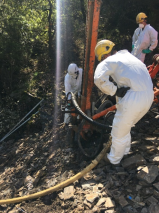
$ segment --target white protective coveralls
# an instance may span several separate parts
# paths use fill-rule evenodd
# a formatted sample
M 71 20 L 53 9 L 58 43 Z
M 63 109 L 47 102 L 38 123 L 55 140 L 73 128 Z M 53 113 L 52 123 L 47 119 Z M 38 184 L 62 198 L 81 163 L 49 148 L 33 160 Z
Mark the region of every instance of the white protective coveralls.
M 70 92 L 74 92 L 73 93 L 77 92 L 78 94 L 78 98 L 81 94 L 81 90 L 82 80 L 82 76 L 83 70 L 82 68 L 78 68 L 79 73 L 77 77 L 76 73 L 75 75 L 70 75 L 67 73 L 65 77 L 64 82 L 66 96 L 67 98 L 67 94 Z M 64 123 L 68 124 L 70 121 L 70 113 L 65 113 L 64 119 Z M 71 100 L 71 94 L 68 95 L 68 100 Z M 67 110 L 67 109 L 68 108 L 64 109 Z
M 102 61 L 97 67 L 95 71 L 94 80 L 95 85 L 104 93 L 113 96 L 116 92 L 117 88 L 124 87 L 130 87 L 126 94 L 122 99 L 118 97 L 118 101 L 116 105 L 117 109 L 113 122 L 111 134 L 112 138 L 112 144 L 110 152 L 107 156 L 112 164 L 119 164 L 123 156 L 129 153 L 131 141 L 131 134 L 130 136 L 131 127 L 141 119 L 147 112 L 151 106 L 154 96 L 153 89 L 153 85 L 150 76 L 146 67 L 143 63 L 131 54 L 126 50 L 122 50 L 111 56 Z M 116 86 L 108 80 L 110 75 L 118 85 Z
M 158 43 L 158 32 L 149 24 L 147 24 L 144 29 L 140 28 L 138 28 L 136 29 L 132 38 L 132 45 L 134 45 L 134 47 L 131 53 L 135 56 L 140 60 L 143 62 L 144 62 L 145 58 L 145 53 L 142 53 L 143 48 L 144 49 L 148 49 L 152 51 L 155 49 Z

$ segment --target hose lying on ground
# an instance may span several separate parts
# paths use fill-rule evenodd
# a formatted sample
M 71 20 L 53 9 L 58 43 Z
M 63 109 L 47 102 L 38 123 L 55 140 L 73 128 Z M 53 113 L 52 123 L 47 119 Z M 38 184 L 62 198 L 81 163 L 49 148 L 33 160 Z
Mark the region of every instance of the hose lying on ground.
M 98 156 L 92 161 L 90 165 L 88 165 L 85 169 L 78 173 L 74 176 L 61 183 L 54 186 L 45 190 L 32 194 L 21 197 L 13 198 L 12 199 L 0 200 L 0 205 L 4 204 L 17 203 L 27 200 L 33 199 L 44 196 L 48 194 L 52 193 L 61 189 L 65 187 L 74 182 L 82 177 L 87 173 L 93 169 L 100 161 L 106 153 L 108 150 L 111 144 L 111 141 L 109 141 L 105 146 Z
M 75 108 L 82 117 L 90 123 L 95 126 L 97 126 L 103 129 L 112 128 L 111 126 L 102 124 L 95 121 L 91 118 L 86 115 L 80 108 L 77 102 L 76 101 L 74 94 L 71 92 L 70 92 L 72 100 L 72 102 Z

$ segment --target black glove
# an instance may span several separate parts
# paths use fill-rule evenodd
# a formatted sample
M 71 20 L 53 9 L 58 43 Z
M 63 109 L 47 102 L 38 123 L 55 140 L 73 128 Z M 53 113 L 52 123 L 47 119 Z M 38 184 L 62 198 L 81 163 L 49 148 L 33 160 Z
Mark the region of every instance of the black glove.
M 122 88 L 117 88 L 117 90 L 115 94 L 116 96 L 120 97 L 124 97 L 127 92 L 130 88 L 131 87 L 120 87 Z

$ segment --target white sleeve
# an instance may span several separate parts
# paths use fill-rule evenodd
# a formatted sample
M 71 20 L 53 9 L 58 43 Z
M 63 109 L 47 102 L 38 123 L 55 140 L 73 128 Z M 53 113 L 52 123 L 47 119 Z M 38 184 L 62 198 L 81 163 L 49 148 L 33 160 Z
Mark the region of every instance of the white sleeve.
M 113 96 L 116 92 L 117 88 L 117 86 L 113 85 L 115 84 L 109 81 L 109 77 L 112 73 L 113 75 L 113 70 L 109 63 L 108 63 L 104 61 L 100 63 L 97 67 L 95 71 L 94 82 L 97 87 L 104 93 L 108 95 L 109 95 Z
M 132 45 L 134 45 L 138 38 L 141 32 L 141 29 L 139 28 L 137 28 L 134 32 L 132 39 Z
M 66 96 L 67 98 L 67 95 L 70 91 L 71 93 L 71 84 L 70 83 L 68 73 L 65 77 L 64 83 Z M 71 94 L 68 95 L 68 100 L 72 99 L 71 98 Z
M 150 45 L 149 49 L 152 51 L 155 49 L 158 43 L 158 38 L 157 40 L 158 34 L 158 32 L 154 29 L 152 28 L 150 32 Z
M 132 45 L 134 45 L 138 37 L 136 34 L 136 30 L 135 29 L 132 39 Z

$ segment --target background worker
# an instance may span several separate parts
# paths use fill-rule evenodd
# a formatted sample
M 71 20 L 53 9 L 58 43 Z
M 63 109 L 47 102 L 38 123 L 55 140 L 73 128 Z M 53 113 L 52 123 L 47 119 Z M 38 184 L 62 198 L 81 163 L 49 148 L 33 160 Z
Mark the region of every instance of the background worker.
M 147 17 L 145 13 L 139 13 L 136 18 L 137 25 L 138 23 L 139 25 L 140 26 L 136 29 L 132 38 L 132 51 L 131 53 L 144 63 L 145 57 L 145 55 L 153 51 L 156 47 L 158 43 L 158 32 L 149 24 L 147 24 Z
M 81 94 L 82 77 L 83 70 L 82 68 L 78 68 L 78 67 L 75 63 L 71 63 L 68 67 L 68 72 L 65 77 L 64 81 L 65 91 L 67 99 L 67 102 L 68 106 L 70 105 L 71 101 L 71 94 L 67 94 L 70 92 L 74 92 L 73 93 L 77 92 L 78 94 L 78 98 L 80 98 Z M 64 122 L 66 124 L 68 124 L 70 121 L 70 115 L 69 113 L 65 113 Z
M 117 52 L 114 51 L 114 43 L 108 40 L 102 40 L 98 42 L 95 48 L 95 54 L 98 60 L 103 62 L 99 63 L 95 71 L 94 78 L 94 82 L 97 87 L 104 93 L 111 96 L 116 95 L 118 98 L 116 106 L 117 108 L 113 122 L 110 140 L 112 140 L 112 144 L 111 146 L 110 153 L 105 156 L 105 160 L 113 164 L 119 164 L 124 155 L 128 154 L 130 149 L 131 141 L 131 134 L 130 136 L 131 127 L 141 119 L 147 112 L 151 106 L 154 96 L 153 89 L 153 85 L 150 76 L 146 67 L 143 63 L 126 50 L 121 50 Z M 110 75 L 117 84 L 117 86 L 112 82 L 109 81 L 109 77 Z

